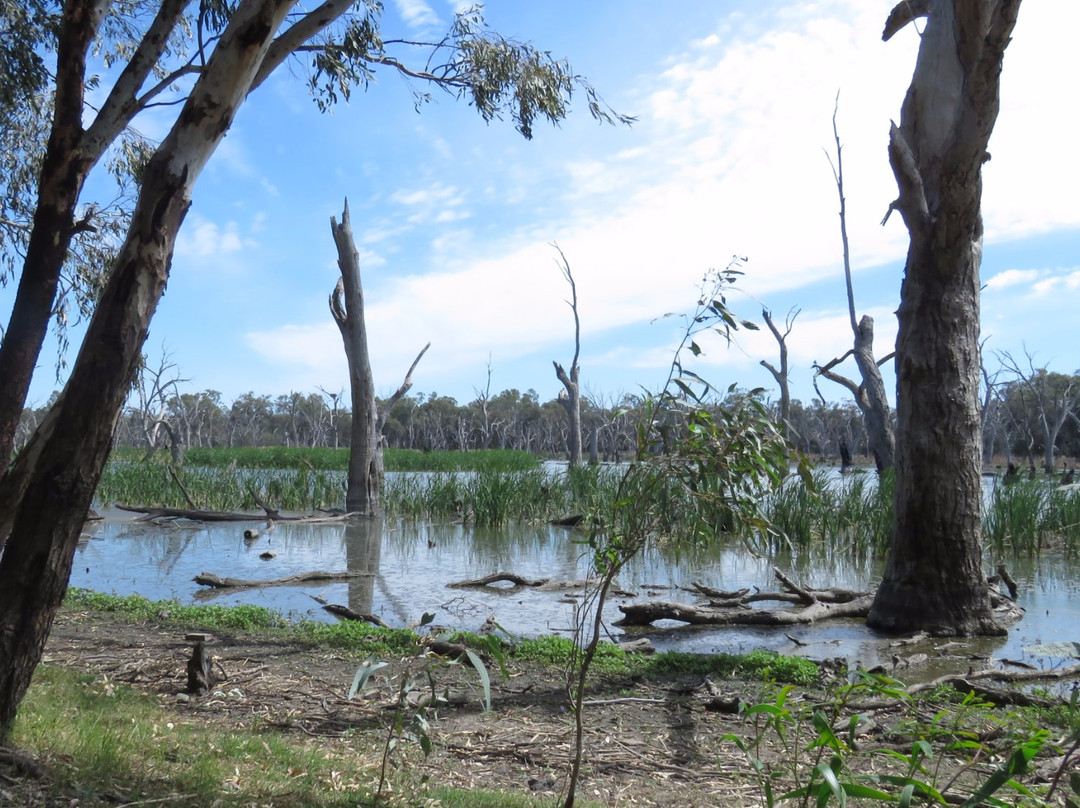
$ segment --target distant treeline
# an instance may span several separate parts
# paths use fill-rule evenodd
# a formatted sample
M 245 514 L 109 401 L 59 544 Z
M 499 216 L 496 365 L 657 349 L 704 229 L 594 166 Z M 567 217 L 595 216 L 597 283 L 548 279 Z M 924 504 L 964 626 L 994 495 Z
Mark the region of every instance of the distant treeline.
M 117 428 L 116 446 L 164 449 L 179 444 L 190 456 L 194 450 L 215 447 L 271 447 L 348 448 L 351 420 L 347 396 L 296 392 L 275 397 L 248 392 L 227 403 L 217 391 L 206 391 L 141 399 L 142 404 L 129 406 Z M 421 452 L 496 449 L 515 450 L 539 456 L 560 457 L 566 453 L 568 424 L 565 408 L 557 398 L 542 403 L 535 392 L 512 389 L 463 404 L 448 396 L 422 393 L 402 398 L 388 415 L 386 433 L 386 448 Z M 1080 376 L 1039 371 L 992 385 L 984 396 L 983 429 L 986 460 L 998 453 L 1041 467 L 1048 441 L 1057 456 L 1080 457 Z M 816 399 L 809 403 L 792 401 L 789 433 L 796 448 L 808 454 L 828 458 L 838 457 L 843 444 L 855 455 L 868 456 L 862 414 L 853 402 L 823 402 Z M 644 397 L 628 394 L 616 399 L 582 398 L 584 445 L 600 460 L 626 459 L 633 451 Z M 20 435 L 24 441 L 43 417 L 46 408 L 25 411 Z

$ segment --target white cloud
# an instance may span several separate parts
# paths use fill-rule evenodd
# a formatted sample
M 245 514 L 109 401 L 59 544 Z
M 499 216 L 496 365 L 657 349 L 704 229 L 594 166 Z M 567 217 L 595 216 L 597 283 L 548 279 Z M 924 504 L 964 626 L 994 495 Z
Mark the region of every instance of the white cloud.
M 180 231 L 177 238 L 176 257 L 201 261 L 226 258 L 228 255 L 237 253 L 255 245 L 252 239 L 241 236 L 238 223 L 230 221 L 223 227 L 194 213 Z
M 408 26 L 415 28 L 422 28 L 440 24 L 440 18 L 431 6 L 423 0 L 395 0 L 395 4 L 401 16 Z
M 1004 289 L 1010 287 L 1023 284 L 1030 284 L 1036 281 L 1040 275 L 1040 271 L 1035 269 L 1023 270 L 1011 269 L 998 273 L 985 282 L 986 289 L 993 290 Z

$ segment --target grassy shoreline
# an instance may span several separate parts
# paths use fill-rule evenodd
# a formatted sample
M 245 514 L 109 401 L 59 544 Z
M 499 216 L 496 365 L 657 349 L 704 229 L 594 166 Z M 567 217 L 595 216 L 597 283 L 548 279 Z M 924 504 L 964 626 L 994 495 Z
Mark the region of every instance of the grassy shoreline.
M 371 805 L 387 733 L 394 724 L 393 685 L 420 661 L 424 681 L 434 669 L 439 691 L 477 680 L 471 668 L 418 655 L 422 632 L 380 629 L 360 624 L 332 626 L 289 623 L 271 611 L 253 607 L 191 606 L 72 590 L 56 625 L 61 636 L 37 674 L 11 738 L 18 749 L 36 756 L 48 774 L 39 785 L 0 777 L 0 803 L 37 808 L 127 806 L 152 804 L 337 808 Z M 1001 761 L 1022 747 L 1048 760 L 1080 732 L 1080 709 L 1066 705 L 1055 711 L 994 707 L 946 688 L 908 697 L 899 684 L 881 676 L 821 677 L 815 663 L 759 653 L 712 657 L 681 654 L 634 655 L 607 644 L 599 659 L 592 694 L 596 705 L 589 710 L 593 752 L 638 749 L 658 730 L 665 739 L 694 738 L 696 772 L 707 777 L 701 790 L 646 765 L 613 781 L 598 767 L 590 772 L 597 806 L 614 793 L 634 793 L 650 805 L 658 795 L 688 805 L 751 804 L 756 779 L 786 788 L 824 754 L 843 761 L 838 776 L 852 797 L 910 782 L 949 785 L 953 795 L 967 796 L 993 780 Z M 434 754 L 423 757 L 417 737 L 401 736 L 383 805 L 404 808 L 546 808 L 558 805 L 556 780 L 545 776 L 544 794 L 529 793 L 538 767 L 528 758 L 507 760 L 500 777 L 459 777 L 474 751 L 462 752 L 462 737 L 482 760 L 498 760 L 498 749 L 529 748 L 530 737 L 561 737 L 567 731 L 566 664 L 574 646 L 564 638 L 546 637 L 501 644 L 508 678 L 499 677 L 494 659 L 489 665 L 499 698 L 491 713 L 482 713 L 474 695 L 429 714 Z M 184 630 L 211 631 L 231 677 L 205 698 L 179 696 L 188 644 L 179 642 Z M 376 698 L 345 700 L 344 693 L 358 660 L 391 662 Z M 882 778 L 883 751 L 903 761 L 913 741 L 928 763 Z M 1025 806 L 1044 805 L 1045 780 L 1023 778 L 1037 793 L 999 782 Z M 725 716 L 704 705 L 709 693 L 735 694 L 739 713 Z M 319 728 L 288 717 L 317 718 L 347 703 L 349 720 Z M 884 710 L 866 725 L 877 727 L 873 740 L 845 741 L 863 722 L 853 711 Z M 491 639 L 458 633 L 449 639 L 490 652 Z M 550 755 L 539 771 L 560 777 L 562 757 Z M 660 743 L 661 765 L 674 752 Z

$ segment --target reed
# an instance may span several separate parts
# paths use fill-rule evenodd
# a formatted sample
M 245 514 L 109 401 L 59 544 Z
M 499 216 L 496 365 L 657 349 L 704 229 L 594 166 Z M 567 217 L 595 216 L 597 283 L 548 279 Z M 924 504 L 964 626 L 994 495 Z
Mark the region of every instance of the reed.
M 781 549 L 806 549 L 818 546 L 855 553 L 859 557 L 871 557 L 887 549 L 892 528 L 894 478 L 890 472 L 884 475 L 858 474 L 837 478 L 829 470 L 819 469 L 813 473 L 812 486 L 807 486 L 800 476 L 793 475 L 770 497 L 765 509 L 772 528 L 768 537 L 755 536 L 763 551 L 776 552 Z
M 1043 547 L 1043 517 L 1050 489 L 1042 480 L 1019 480 L 1011 483 L 998 485 L 992 493 L 983 521 L 984 541 L 997 553 L 1013 552 L 1037 555 Z
M 137 463 L 111 462 L 106 467 L 96 493 L 96 503 L 100 506 L 115 503 L 134 505 L 182 508 L 192 507 L 217 510 L 259 510 L 256 498 L 276 508 L 287 510 L 308 510 L 341 506 L 344 498 L 345 473 L 313 470 L 306 468 L 288 470 L 197 467 L 170 467 L 160 463 Z M 192 498 L 190 503 L 185 495 L 184 490 Z

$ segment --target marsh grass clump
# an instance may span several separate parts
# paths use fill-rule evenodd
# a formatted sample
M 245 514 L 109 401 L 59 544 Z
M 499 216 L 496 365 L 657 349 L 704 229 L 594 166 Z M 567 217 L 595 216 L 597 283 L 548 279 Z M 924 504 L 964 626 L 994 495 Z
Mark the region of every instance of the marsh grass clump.
M 261 510 L 256 498 L 279 509 L 300 511 L 341 506 L 344 498 L 345 472 L 315 471 L 306 467 L 295 469 L 261 469 L 205 467 L 191 466 L 175 467 L 162 463 L 140 463 L 112 462 L 106 466 L 96 493 L 96 502 L 100 505 L 115 503 L 135 505 L 182 508 L 192 507 L 216 510 Z
M 1051 482 L 1037 479 L 1033 480 L 1020 480 L 996 486 L 990 498 L 983 521 L 984 536 L 988 546 L 998 553 L 1010 552 L 1034 557 L 1047 549 L 1058 549 L 1073 555 L 1080 549 L 1080 491 L 1066 487 L 1058 487 Z
M 894 476 L 890 471 L 880 475 L 858 473 L 837 477 L 829 469 L 814 469 L 809 486 L 800 475 L 790 475 L 778 489 L 767 498 L 764 507 L 770 527 L 764 549 L 774 553 L 783 549 L 807 549 L 819 546 L 854 554 L 858 558 L 871 557 L 887 549 L 892 527 Z

